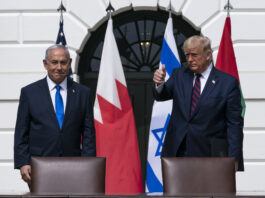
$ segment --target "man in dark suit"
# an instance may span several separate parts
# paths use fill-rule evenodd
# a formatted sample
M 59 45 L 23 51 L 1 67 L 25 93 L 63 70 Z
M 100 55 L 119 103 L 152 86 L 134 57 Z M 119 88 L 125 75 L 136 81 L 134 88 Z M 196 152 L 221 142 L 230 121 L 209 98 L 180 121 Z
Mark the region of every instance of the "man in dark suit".
M 241 97 L 238 80 L 232 76 L 215 68 L 212 63 L 212 51 L 209 39 L 202 36 L 192 36 L 184 42 L 184 49 L 188 67 L 183 67 L 175 69 L 168 81 L 164 82 L 166 74 L 165 66 L 155 71 L 153 80 L 156 84 L 154 90 L 154 96 L 156 100 L 161 101 L 173 99 L 173 105 L 171 117 L 164 142 L 162 153 L 162 157 L 213 157 L 224 156 L 234 157 L 236 161 L 236 170 L 244 171 L 242 150 L 243 134 L 243 119 L 241 115 L 242 108 L 241 103 Z
M 31 171 L 30 160 L 31 156 L 96 156 L 94 123 L 90 89 L 73 81 L 67 75 L 71 66 L 71 60 L 68 49 L 64 46 L 60 45 L 53 45 L 46 50 L 45 58 L 43 61 L 44 66 L 47 71 L 47 77 L 31 84 L 21 89 L 15 132 L 14 145 L 14 158 L 15 168 L 20 170 L 22 179 L 29 184 L 31 180 L 30 175 Z M 82 136 L 82 149 L 80 148 L 81 134 Z

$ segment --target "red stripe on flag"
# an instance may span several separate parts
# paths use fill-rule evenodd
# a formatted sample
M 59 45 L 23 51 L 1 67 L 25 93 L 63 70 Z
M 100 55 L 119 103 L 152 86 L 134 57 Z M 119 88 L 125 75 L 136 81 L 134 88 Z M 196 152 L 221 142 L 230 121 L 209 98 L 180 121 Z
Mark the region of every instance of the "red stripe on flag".
M 216 63 L 216 68 L 229 74 L 233 76 L 238 79 L 239 84 L 240 83 L 238 71 L 237 67 L 235 54 L 234 52 L 233 43 L 231 37 L 231 22 L 230 17 L 227 17 L 225 22 L 222 36 L 221 41 L 218 52 Z M 244 98 L 241 90 L 241 97 L 242 113 L 242 117 L 244 117 L 245 111 L 245 107 L 246 109 Z
M 216 68 L 220 69 L 220 70 L 230 74 L 237 78 L 239 82 L 239 77 L 237 67 L 236 60 L 231 37 L 231 22 L 230 17 L 227 17 L 225 23 L 222 37 L 218 52 L 216 63 Z
M 139 152 L 134 117 L 130 100 L 127 89 L 128 88 L 116 80 L 117 88 L 121 105 L 121 110 L 107 101 L 99 95 L 97 95 L 102 117 L 103 125 L 95 120 L 96 136 L 97 156 L 102 157 L 106 157 L 106 194 L 134 194 L 143 192 L 142 183 L 142 177 L 140 163 Z

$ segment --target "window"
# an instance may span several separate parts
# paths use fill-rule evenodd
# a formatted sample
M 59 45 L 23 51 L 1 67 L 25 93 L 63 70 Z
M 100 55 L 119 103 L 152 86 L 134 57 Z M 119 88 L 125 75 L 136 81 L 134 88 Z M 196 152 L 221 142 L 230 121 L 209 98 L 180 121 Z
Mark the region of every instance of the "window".
M 158 68 L 160 60 L 160 55 L 164 33 L 168 17 L 168 12 L 162 11 L 128 11 L 112 17 L 113 21 L 114 33 L 120 54 L 123 67 L 125 72 L 153 72 Z M 91 72 L 98 72 L 100 63 L 107 22 L 106 20 L 101 26 L 91 33 L 91 36 L 87 42 L 82 53 L 80 54 L 80 58 L 78 74 L 82 76 L 84 73 Z M 180 57 L 182 63 L 185 61 L 185 57 L 182 48 L 183 43 L 187 37 L 201 33 L 196 30 L 179 16 L 172 15 L 174 30 L 174 34 Z

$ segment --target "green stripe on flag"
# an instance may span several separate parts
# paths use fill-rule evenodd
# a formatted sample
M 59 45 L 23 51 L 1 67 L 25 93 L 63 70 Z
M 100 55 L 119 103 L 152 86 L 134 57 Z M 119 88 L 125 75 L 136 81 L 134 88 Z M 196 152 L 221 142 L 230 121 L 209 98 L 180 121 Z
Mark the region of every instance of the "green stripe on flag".
M 239 87 L 240 85 L 239 89 L 240 87 L 241 99 L 242 110 L 241 114 L 242 118 L 244 118 L 246 107 L 245 101 L 243 95 L 240 84 Z

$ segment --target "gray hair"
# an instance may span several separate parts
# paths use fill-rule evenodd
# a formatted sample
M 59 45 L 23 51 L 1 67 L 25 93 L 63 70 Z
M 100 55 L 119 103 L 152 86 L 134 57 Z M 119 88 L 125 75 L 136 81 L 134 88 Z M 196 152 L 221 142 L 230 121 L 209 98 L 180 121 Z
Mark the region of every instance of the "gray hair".
M 199 44 L 201 44 L 203 51 L 204 52 L 208 52 L 209 50 L 212 54 L 211 43 L 211 42 L 209 38 L 204 36 L 195 35 L 190 37 L 185 41 L 183 45 L 184 51 L 189 47 L 191 47 L 191 48 L 198 45 Z
M 57 48 L 61 49 L 64 49 L 66 52 L 67 57 L 68 61 L 70 58 L 70 54 L 68 48 L 66 46 L 58 44 L 54 44 L 56 45 L 53 45 L 47 48 L 45 54 L 45 59 L 48 63 L 49 59 L 49 57 L 50 51 L 54 49 L 59 49 Z

